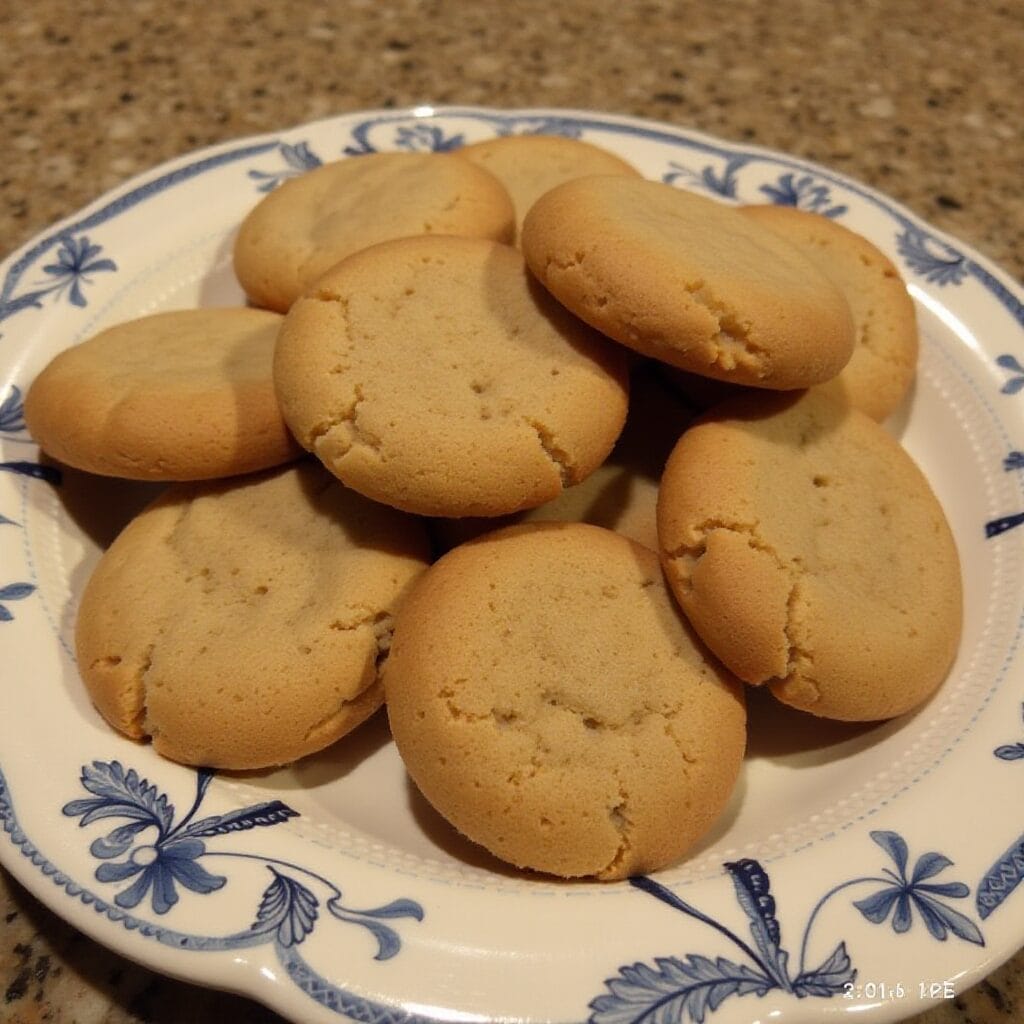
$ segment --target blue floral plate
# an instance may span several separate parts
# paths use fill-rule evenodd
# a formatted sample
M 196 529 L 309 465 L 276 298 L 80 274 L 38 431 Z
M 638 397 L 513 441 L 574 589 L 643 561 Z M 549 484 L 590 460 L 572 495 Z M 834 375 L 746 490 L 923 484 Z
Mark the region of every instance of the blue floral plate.
M 296 1021 L 589 1021 L 593 1024 L 826 1021 L 847 1012 L 871 1023 L 899 1019 L 976 982 L 1024 944 L 1024 655 L 1021 651 L 1024 554 L 1024 291 L 984 260 L 863 185 L 784 155 L 721 142 L 667 125 L 581 112 L 422 108 L 344 116 L 186 156 L 124 185 L 0 264 L 0 626 L 6 669 L 0 696 L 0 862 L 57 913 L 104 944 L 167 974 L 248 994 Z M 229 777 L 188 770 L 112 733 L 93 710 L 78 681 L 71 644 L 77 597 L 98 553 L 150 492 L 146 487 L 93 479 L 46 463 L 25 432 L 21 398 L 34 375 L 59 350 L 115 322 L 163 309 L 241 302 L 230 268 L 231 236 L 246 210 L 279 183 L 324 161 L 382 150 L 445 150 L 498 134 L 536 132 L 578 136 L 620 153 L 650 177 L 727 201 L 784 203 L 820 212 L 868 236 L 899 264 L 918 307 L 923 349 L 917 387 L 889 424 L 932 481 L 953 526 L 965 570 L 966 618 L 960 657 L 937 696 L 913 715 L 873 728 L 815 722 L 753 695 L 749 753 L 736 795 L 716 829 L 685 862 L 654 875 L 614 884 L 567 884 L 515 874 L 458 839 L 416 795 L 379 717 L 338 746 L 285 771 Z

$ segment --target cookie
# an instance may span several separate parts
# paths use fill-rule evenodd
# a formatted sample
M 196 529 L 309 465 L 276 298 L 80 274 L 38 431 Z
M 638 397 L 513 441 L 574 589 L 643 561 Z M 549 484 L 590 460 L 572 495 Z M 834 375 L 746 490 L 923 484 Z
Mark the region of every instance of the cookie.
M 469 160 L 491 172 L 505 187 L 511 197 L 516 212 L 517 238 L 526 213 L 537 199 L 555 186 L 578 177 L 606 174 L 641 178 L 640 172 L 618 156 L 595 145 L 571 137 L 539 135 L 504 136 L 472 144 L 456 151 L 457 155 Z
M 493 533 L 447 553 L 417 582 L 398 614 L 384 682 L 391 731 L 410 775 L 427 799 L 458 831 L 513 865 L 566 877 L 621 878 L 658 869 L 678 859 L 711 827 L 730 797 L 741 766 L 746 736 L 742 686 L 706 659 L 664 585 L 656 554 L 612 532 L 582 524 L 526 524 Z
M 814 389 L 796 397 L 760 395 L 720 405 L 684 434 L 666 464 L 659 497 L 658 524 L 665 571 L 676 597 L 701 638 L 738 677 L 753 685 L 767 683 L 782 702 L 823 717 L 857 722 L 892 718 L 921 704 L 941 684 L 956 654 L 961 628 L 962 587 L 957 550 L 942 509 L 920 469 L 885 429 L 865 414 L 842 406 Z
M 234 272 L 253 304 L 285 313 L 295 299 L 324 272 L 349 254 L 385 240 L 420 234 L 462 235 L 508 242 L 514 236 L 514 211 L 506 190 L 490 173 L 456 156 L 438 153 L 376 153 L 329 163 L 284 183 L 259 202 L 242 223 L 234 247 Z
M 660 477 L 669 453 L 692 417 L 688 410 L 661 384 L 647 362 L 634 368 L 630 383 L 630 403 L 625 427 L 608 459 L 581 483 L 565 489 L 559 497 L 536 508 L 498 520 L 472 517 L 432 520 L 431 530 L 440 550 L 446 550 L 496 528 L 520 522 L 582 522 L 607 528 L 657 551 L 656 506 Z
M 377 664 L 386 652 L 391 617 L 404 591 L 428 563 L 427 540 L 418 521 L 354 495 L 311 460 L 295 466 L 225 483 L 176 485 L 134 519 L 103 555 L 85 587 L 77 617 L 76 644 L 79 672 L 95 705 L 112 726 L 132 739 L 150 737 L 157 752 L 182 763 L 228 769 L 252 769 L 287 763 L 329 745 L 366 719 L 382 703 Z
M 120 324 L 58 354 L 34 380 L 25 398 L 25 419 L 31 435 L 50 456 L 70 466 L 97 474 L 140 480 L 186 481 L 223 477 L 272 467 L 300 456 L 301 450 L 289 433 L 277 405 L 271 373 L 274 346 L 282 318 L 271 312 L 242 308 L 209 308 L 161 313 Z
M 867 239 L 827 217 L 788 206 L 740 206 L 740 213 L 795 245 L 829 277 L 845 295 L 853 317 L 856 342 L 852 358 L 837 377 L 821 386 L 836 400 L 845 401 L 881 422 L 899 407 L 914 380 L 919 346 L 915 309 L 904 282 L 893 262 Z
M 310 293 L 296 302 L 281 326 L 273 374 L 283 414 L 297 439 L 347 485 L 373 499 L 425 516 L 500 515 L 539 505 L 588 476 L 606 458 L 623 426 L 629 396 L 625 353 L 566 312 L 532 281 L 517 249 L 480 239 L 423 236 L 384 243 L 353 255 L 325 275 Z
M 854 340 L 850 310 L 840 290 L 790 243 L 731 207 L 659 182 L 609 176 L 581 178 L 561 185 L 542 196 L 526 215 L 521 245 L 531 270 L 562 304 L 603 333 L 642 354 L 707 377 L 769 389 L 803 388 L 833 378 L 851 357 Z

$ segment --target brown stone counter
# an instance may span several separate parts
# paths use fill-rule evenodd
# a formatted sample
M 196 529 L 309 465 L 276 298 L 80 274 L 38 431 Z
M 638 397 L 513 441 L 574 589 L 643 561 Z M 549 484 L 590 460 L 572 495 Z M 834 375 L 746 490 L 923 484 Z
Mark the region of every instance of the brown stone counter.
M 672 3 L 661 0 L 537 0 L 465 2 L 351 0 L 347 3 L 203 2 L 0 0 L 0 122 L 4 143 L 0 174 L 0 256 L 116 184 L 166 159 L 209 144 L 348 111 L 429 103 L 510 107 L 569 107 L 648 117 L 809 158 L 874 186 L 1024 280 L 1024 7 L 1019 3 L 983 3 L 972 0 L 802 0 Z M 170 981 L 132 964 L 80 936 L 0 871 L 0 1020 L 18 1024 L 124 1024 L 142 1021 L 195 1024 L 277 1021 L 276 1015 L 248 1001 Z M 919 1024 L 1011 1024 L 1024 1019 L 1024 954 L 1019 954 L 982 983 L 914 1019 Z

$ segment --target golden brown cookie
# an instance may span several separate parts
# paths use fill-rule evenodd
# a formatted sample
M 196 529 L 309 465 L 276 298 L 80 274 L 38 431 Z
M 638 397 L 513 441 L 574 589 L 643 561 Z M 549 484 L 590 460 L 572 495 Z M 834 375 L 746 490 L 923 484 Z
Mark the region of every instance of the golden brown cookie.
M 471 236 L 509 242 L 514 236 L 514 212 L 507 191 L 489 172 L 453 155 L 437 153 L 376 153 L 329 163 L 284 183 L 260 201 L 243 221 L 234 246 L 234 268 L 240 284 L 254 304 L 284 313 L 307 287 L 343 257 L 381 241 L 413 235 L 428 234 Z
M 672 589 L 698 634 L 735 674 L 750 684 L 768 683 L 781 701 L 825 718 L 866 721 L 894 717 L 922 703 L 943 680 L 956 654 L 961 628 L 961 578 L 956 546 L 942 510 L 922 472 L 894 439 L 873 419 L 814 390 L 796 396 L 755 396 L 719 405 L 683 435 L 666 465 L 659 498 L 658 521 L 664 567 Z
M 418 521 L 354 495 L 311 460 L 297 466 L 223 483 L 173 487 L 129 524 L 102 557 L 85 588 L 77 618 L 76 642 L 79 671 L 97 708 L 114 728 L 133 738 L 150 737 L 158 753 L 187 764 L 233 769 L 256 768 L 287 763 L 327 746 L 365 720 L 382 702 L 377 668 L 389 640 L 390 619 L 405 589 L 427 564 L 427 539 Z
M 229 476 L 271 467 L 294 459 L 302 452 L 287 429 L 276 402 L 271 373 L 273 350 L 282 318 L 271 312 L 242 308 L 206 308 L 157 314 L 119 324 L 57 355 L 34 380 L 25 399 L 25 417 L 31 435 L 48 454 L 67 465 L 98 474 L 140 480 L 196 480 Z
M 725 672 L 706 659 L 664 585 L 656 554 L 614 533 L 590 525 L 534 523 L 495 532 L 447 553 L 418 581 L 398 614 L 384 682 L 392 733 L 411 776 L 432 805 L 462 833 L 511 864 L 562 876 L 613 879 L 658 869 L 678 859 L 710 828 L 728 799 L 741 768 L 746 736 L 742 688 Z
M 914 380 L 919 346 L 915 309 L 905 284 L 894 263 L 870 241 L 829 218 L 790 206 L 741 206 L 740 213 L 776 233 L 804 252 L 837 286 L 847 299 L 853 318 L 857 345 L 849 362 L 837 377 L 821 386 L 834 398 L 847 402 L 881 422 L 899 406 Z
M 526 213 L 537 199 L 556 185 L 583 176 L 605 174 L 641 177 L 640 172 L 620 157 L 591 143 L 562 136 L 533 134 L 504 136 L 469 145 L 459 150 L 457 154 L 490 171 L 505 187 L 512 199 L 516 212 L 517 238 Z
M 478 239 L 424 236 L 380 244 L 344 260 L 292 307 L 281 330 L 274 363 L 275 384 L 285 418 L 298 440 L 347 485 L 378 501 L 422 515 L 499 515 L 542 504 L 590 474 L 609 455 L 626 415 L 628 384 L 625 353 L 566 312 L 533 282 L 517 249 Z
M 521 245 L 531 270 L 556 298 L 597 329 L 636 351 L 688 371 L 721 380 L 771 389 L 801 389 L 834 377 L 851 357 L 854 339 L 850 310 L 840 290 L 791 244 L 733 208 L 659 182 L 608 176 L 575 179 L 549 191 L 536 202 L 525 219 Z
M 474 517 L 432 520 L 431 531 L 442 551 L 492 530 L 519 522 L 551 521 L 588 523 L 609 529 L 654 550 L 658 548 L 656 510 L 659 483 L 666 459 L 692 416 L 686 407 L 663 385 L 649 363 L 643 361 L 631 374 L 629 411 L 624 429 L 607 460 L 582 482 L 564 490 L 559 497 L 536 508 L 498 520 Z

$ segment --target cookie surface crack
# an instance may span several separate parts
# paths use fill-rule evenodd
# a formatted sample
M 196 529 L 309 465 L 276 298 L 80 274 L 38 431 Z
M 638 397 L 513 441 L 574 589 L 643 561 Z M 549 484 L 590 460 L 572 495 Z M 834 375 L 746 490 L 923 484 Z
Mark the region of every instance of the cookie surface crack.
M 337 461 L 341 459 L 356 445 L 361 445 L 380 455 L 383 444 L 382 439 L 359 423 L 359 409 L 366 399 L 361 386 L 356 384 L 351 401 L 334 416 L 320 422 L 311 428 L 306 447 L 322 458 Z
M 760 681 L 777 683 L 797 680 L 817 692 L 816 686 L 807 674 L 814 662 L 813 652 L 800 637 L 805 608 L 803 582 L 809 572 L 799 555 L 785 559 L 759 532 L 756 523 L 730 522 L 718 517 L 710 517 L 691 529 L 692 539 L 667 552 L 667 557 L 678 566 L 679 581 L 686 596 L 695 600 L 693 579 L 697 564 L 706 556 L 709 536 L 717 531 L 726 531 L 743 537 L 751 549 L 768 556 L 777 570 L 789 582 L 784 608 L 780 608 L 782 623 L 779 651 L 785 654 L 785 670 Z
M 619 802 L 609 810 L 609 819 L 619 836 L 619 843 L 614 855 L 608 864 L 595 874 L 599 878 L 614 877 L 620 877 L 621 867 L 628 857 L 632 848 L 631 835 L 633 824 L 627 812 L 629 801 L 629 796 L 620 780 L 618 788 Z
M 578 481 L 578 471 L 570 455 L 556 443 L 553 433 L 539 421 L 527 418 L 524 421 L 535 433 L 542 449 L 558 472 L 563 489 L 571 486 Z
M 686 285 L 686 291 L 714 320 L 716 330 L 707 338 L 713 355 L 710 364 L 725 370 L 732 370 L 740 366 L 759 371 L 766 366 L 763 350 L 750 338 L 751 324 L 740 320 L 706 289 L 704 280 L 698 280 Z

